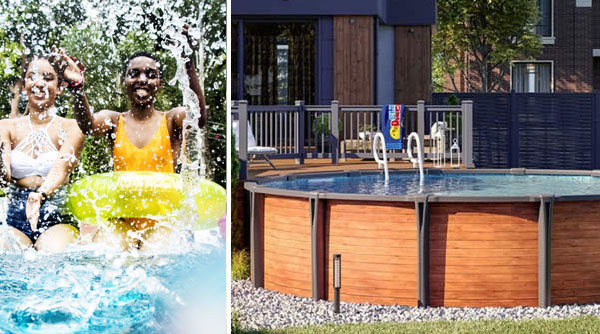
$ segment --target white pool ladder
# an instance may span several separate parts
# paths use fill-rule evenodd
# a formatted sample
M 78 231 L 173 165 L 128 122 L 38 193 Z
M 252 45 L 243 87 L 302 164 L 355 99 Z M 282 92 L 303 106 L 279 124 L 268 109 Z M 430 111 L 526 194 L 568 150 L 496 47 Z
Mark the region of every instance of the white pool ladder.
M 386 185 L 389 180 L 388 163 L 386 147 L 385 142 L 385 138 L 381 132 L 377 132 L 373 140 L 372 149 L 373 154 L 375 161 L 378 165 L 378 169 L 382 169 L 381 168 L 383 164 L 384 170 L 385 179 Z M 383 160 L 379 159 L 377 150 L 379 142 L 381 142 L 383 153 Z
M 424 184 L 423 160 L 423 154 L 422 145 L 419 137 L 416 132 L 412 132 L 408 137 L 407 142 L 407 153 L 410 160 L 413 164 L 414 169 L 418 163 L 419 169 L 420 181 L 420 185 Z M 416 139 L 417 147 L 417 158 L 415 159 L 412 153 L 412 141 Z

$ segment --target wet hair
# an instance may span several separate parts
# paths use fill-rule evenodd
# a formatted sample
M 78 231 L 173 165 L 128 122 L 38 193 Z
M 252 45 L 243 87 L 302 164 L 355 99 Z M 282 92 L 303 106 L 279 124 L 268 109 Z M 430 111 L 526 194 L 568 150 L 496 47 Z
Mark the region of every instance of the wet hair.
M 146 57 L 154 60 L 157 64 L 161 81 L 162 81 L 163 76 L 163 72 L 160 60 L 153 54 L 149 52 L 145 51 L 139 51 L 133 54 L 124 62 L 122 72 L 124 78 L 125 76 L 130 62 L 134 59 L 140 57 Z
M 64 78 L 57 63 L 55 62 L 53 57 L 48 55 L 42 55 L 40 56 L 36 56 L 28 58 L 26 61 L 22 71 L 21 78 L 23 80 L 25 80 L 27 71 L 28 71 L 29 67 L 34 61 L 41 60 L 47 60 L 53 68 L 55 71 L 57 75 L 58 82 L 59 88 L 65 82 Z

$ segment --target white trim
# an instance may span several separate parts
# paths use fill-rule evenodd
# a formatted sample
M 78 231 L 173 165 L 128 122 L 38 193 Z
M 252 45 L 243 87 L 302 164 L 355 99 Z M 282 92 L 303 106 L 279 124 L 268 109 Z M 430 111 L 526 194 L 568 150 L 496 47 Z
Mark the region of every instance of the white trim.
M 555 27 L 554 12 L 555 14 L 554 7 L 554 0 L 551 0 L 551 27 L 551 35 L 549 36 L 541 36 L 542 40 L 542 44 L 555 44 Z
M 576 0 L 576 7 L 592 7 L 592 0 Z
M 512 91 L 512 74 L 513 64 L 518 63 L 550 63 L 551 67 L 551 82 L 550 84 L 551 92 L 554 92 L 554 81 L 555 83 L 554 74 L 554 60 L 512 60 L 510 64 L 510 78 L 509 76 L 510 91 Z
M 543 45 L 551 45 L 555 44 L 555 37 L 541 37 L 541 41 Z

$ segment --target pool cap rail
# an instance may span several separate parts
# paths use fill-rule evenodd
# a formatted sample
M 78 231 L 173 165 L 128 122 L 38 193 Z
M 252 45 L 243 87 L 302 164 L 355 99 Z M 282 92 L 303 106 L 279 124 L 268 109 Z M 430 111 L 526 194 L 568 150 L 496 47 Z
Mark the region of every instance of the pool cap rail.
M 289 181 L 316 174 L 294 174 L 282 176 L 257 178 L 245 181 L 244 188 L 253 193 L 304 198 L 311 198 L 318 192 L 321 199 L 355 200 L 391 202 L 414 202 L 427 196 L 427 201 L 436 203 L 453 202 L 477 202 L 481 203 L 524 202 L 539 202 L 551 197 L 555 201 L 585 201 L 600 200 L 600 188 L 598 194 L 586 195 L 560 195 L 546 193 L 542 194 L 538 193 L 522 196 L 458 196 L 425 194 L 391 195 L 352 194 L 321 191 L 309 191 L 291 190 L 270 187 L 262 184 L 267 182 L 280 181 Z M 600 177 L 600 171 L 554 170 L 546 170 L 518 168 L 520 169 L 462 169 L 452 170 L 426 169 L 425 174 L 435 175 L 444 174 L 501 174 L 524 175 L 560 175 Z M 340 172 L 324 172 L 317 175 L 331 177 L 338 176 L 357 176 L 375 174 L 382 174 L 382 171 L 344 171 Z M 414 170 L 397 170 L 393 173 L 414 174 Z

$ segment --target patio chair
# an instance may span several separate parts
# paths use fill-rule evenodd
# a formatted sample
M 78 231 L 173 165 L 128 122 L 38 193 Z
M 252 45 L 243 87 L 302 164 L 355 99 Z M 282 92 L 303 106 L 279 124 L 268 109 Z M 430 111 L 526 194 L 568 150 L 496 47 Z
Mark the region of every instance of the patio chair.
M 273 169 L 276 169 L 275 165 L 271 161 L 268 156 L 269 155 L 277 154 L 278 150 L 274 147 L 256 146 L 256 140 L 253 134 L 251 126 L 248 121 L 247 131 L 248 133 L 248 138 L 247 143 L 248 148 L 247 150 L 249 159 L 248 164 L 249 165 L 252 159 L 251 157 L 261 157 L 270 164 Z M 238 153 L 239 151 L 239 120 L 232 120 L 232 127 L 234 132 L 235 140 L 235 148 Z

